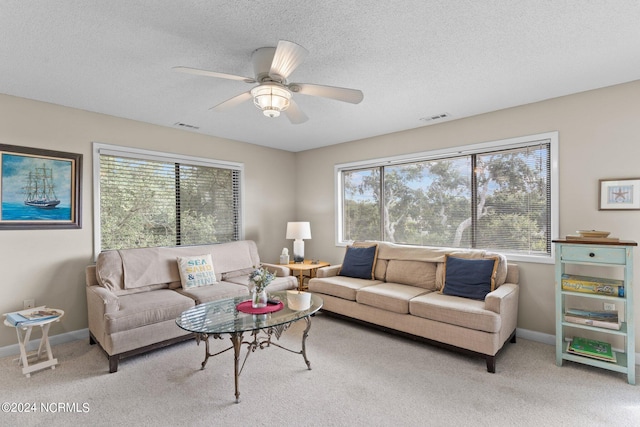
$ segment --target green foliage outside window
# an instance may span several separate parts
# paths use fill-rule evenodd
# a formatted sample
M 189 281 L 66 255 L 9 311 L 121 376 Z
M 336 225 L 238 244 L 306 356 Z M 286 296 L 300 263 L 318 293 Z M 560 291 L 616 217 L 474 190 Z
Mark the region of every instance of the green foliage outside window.
M 452 247 L 493 249 L 513 253 L 550 254 L 550 176 L 549 143 L 532 146 L 493 152 L 342 171 L 343 205 L 343 240 L 381 240 L 400 243 Z
M 204 244 L 237 240 L 239 225 L 239 174 L 236 170 L 203 166 L 197 166 L 117 156 L 100 155 L 100 208 L 101 250 L 148 247 Z

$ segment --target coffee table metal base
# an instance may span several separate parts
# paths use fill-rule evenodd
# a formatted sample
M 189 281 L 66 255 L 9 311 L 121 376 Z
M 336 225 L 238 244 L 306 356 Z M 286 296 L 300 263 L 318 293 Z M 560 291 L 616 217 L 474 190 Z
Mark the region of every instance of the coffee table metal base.
M 234 374 L 236 403 L 239 403 L 239 378 L 241 373 L 250 354 L 254 352 L 258 349 L 263 349 L 267 347 L 274 346 L 296 354 L 302 355 L 306 364 L 308 369 L 311 370 L 311 365 L 306 354 L 306 341 L 311 325 L 311 318 L 308 316 L 303 318 L 307 325 L 303 333 L 302 338 L 301 351 L 292 350 L 277 343 L 272 340 L 274 336 L 278 340 L 284 331 L 286 331 L 295 321 L 272 327 L 252 330 L 249 341 L 244 341 L 244 332 L 235 332 L 229 333 L 232 346 L 215 353 L 210 353 L 209 338 L 211 336 L 215 339 L 224 339 L 223 334 L 218 334 L 196 333 L 196 340 L 198 344 L 203 340 L 205 343 L 205 358 L 201 365 L 201 370 L 204 369 L 208 361 L 209 357 L 214 357 L 227 351 L 233 349 L 234 353 Z M 247 351 L 241 366 L 240 364 L 241 350 L 243 344 L 247 344 Z

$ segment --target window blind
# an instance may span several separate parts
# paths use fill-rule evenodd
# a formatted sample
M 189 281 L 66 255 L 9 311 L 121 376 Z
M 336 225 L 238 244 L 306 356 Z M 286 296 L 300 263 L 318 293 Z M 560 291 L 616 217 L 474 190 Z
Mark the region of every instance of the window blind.
M 375 165 L 336 168 L 341 177 L 341 204 L 342 229 L 338 233 L 344 241 L 370 239 L 409 244 L 492 249 L 506 253 L 549 257 L 551 253 L 552 225 L 552 139 L 530 139 L 523 141 L 511 141 L 493 146 L 488 144 L 433 154 L 425 153 L 412 158 L 384 160 Z
M 162 246 L 206 244 L 239 240 L 241 233 L 241 171 L 236 168 L 207 166 L 202 162 L 174 161 L 158 159 L 153 156 L 112 154 L 105 151 L 99 154 L 100 250 Z

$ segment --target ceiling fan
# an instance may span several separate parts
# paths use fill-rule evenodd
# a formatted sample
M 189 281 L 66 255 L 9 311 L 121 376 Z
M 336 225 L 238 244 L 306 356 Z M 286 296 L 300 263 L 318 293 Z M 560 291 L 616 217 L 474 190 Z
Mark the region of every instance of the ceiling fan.
M 180 66 L 172 67 L 177 71 L 204 76 L 235 80 L 258 85 L 211 108 L 211 110 L 220 112 L 225 111 L 253 98 L 254 104 L 268 117 L 278 117 L 282 111 L 293 124 L 301 124 L 309 119 L 292 98 L 292 93 L 322 97 L 357 104 L 363 100 L 363 94 L 361 90 L 304 83 L 288 83 L 289 75 L 306 59 L 308 52 L 304 47 L 290 41 L 280 40 L 277 47 L 266 47 L 255 50 L 251 56 L 255 74 L 253 78 Z

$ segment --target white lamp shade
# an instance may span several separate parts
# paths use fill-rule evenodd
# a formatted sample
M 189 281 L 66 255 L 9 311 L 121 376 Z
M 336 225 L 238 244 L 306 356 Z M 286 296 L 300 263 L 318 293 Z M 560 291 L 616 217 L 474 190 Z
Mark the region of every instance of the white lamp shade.
M 270 117 L 278 117 L 281 111 L 285 111 L 289 107 L 291 95 L 291 93 L 285 88 L 276 84 L 264 84 L 255 87 L 250 91 L 254 99 L 254 103 L 256 107 L 263 111 L 263 115 Z
M 310 222 L 288 222 L 287 226 L 286 235 L 286 239 L 311 239 Z

